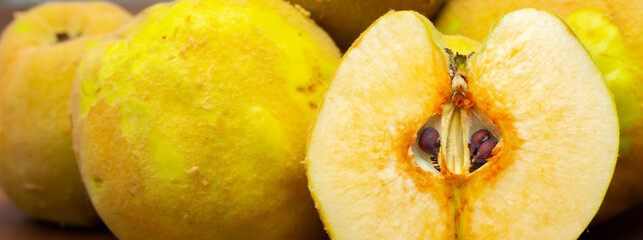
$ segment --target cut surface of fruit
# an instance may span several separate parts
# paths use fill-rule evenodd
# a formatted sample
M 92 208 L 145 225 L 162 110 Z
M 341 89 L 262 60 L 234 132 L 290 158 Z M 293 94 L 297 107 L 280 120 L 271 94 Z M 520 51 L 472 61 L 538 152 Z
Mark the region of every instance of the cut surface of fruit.
M 427 19 L 414 12 L 392 12 L 381 18 L 362 35 L 344 57 L 326 94 L 312 132 L 307 159 L 309 185 L 329 235 L 337 239 L 569 239 L 578 236 L 596 213 L 611 178 L 618 148 L 618 123 L 613 100 L 601 75 L 589 54 L 563 21 L 548 13 L 534 10 L 522 10 L 504 16 L 496 24 L 484 44 L 471 55 L 469 51 L 454 53 Z M 437 159 L 437 169 L 430 163 L 419 164 L 424 157 Z
M 478 40 L 483 40 L 489 32 L 488 30 L 498 17 L 515 10 L 526 8 L 533 8 L 549 11 L 562 17 L 578 36 L 595 60 L 613 95 L 619 115 L 620 140 L 619 147 L 619 154 L 613 177 L 603 202 L 592 223 L 599 223 L 643 201 L 643 142 L 635 141 L 643 136 L 643 75 L 643 37 L 643 0 L 542 0 L 534 1 L 512 0 L 489 1 L 485 0 L 450 0 L 436 17 L 436 27 L 445 34 L 459 34 Z

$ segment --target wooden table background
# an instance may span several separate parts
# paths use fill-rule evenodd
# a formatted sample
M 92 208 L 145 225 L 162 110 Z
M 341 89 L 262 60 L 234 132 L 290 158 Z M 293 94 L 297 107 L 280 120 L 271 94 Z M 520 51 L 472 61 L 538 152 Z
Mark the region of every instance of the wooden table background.
M 39 222 L 31 220 L 11 203 L 0 189 L 0 240 L 81 240 L 111 240 L 116 239 L 105 226 L 101 226 L 89 229 L 62 228 L 55 225 Z M 600 225 L 590 227 L 583 233 L 579 239 L 586 240 L 609 239 L 643 239 L 643 203 L 620 215 L 615 218 Z M 7 6 L 3 0 L 0 0 L 0 29 L 4 29 L 5 25 L 13 18 L 13 12 L 28 9 L 30 5 L 21 5 Z M 121 0 L 126 9 L 136 13 L 153 3 L 158 1 L 154 0 L 137 0 L 127 1 Z
M 112 240 L 116 239 L 105 226 L 101 226 L 88 229 L 62 228 L 55 225 L 31 220 L 11 203 L 0 189 L 0 240 L 106 240 Z M 585 240 L 612 239 L 643 239 L 643 221 L 640 220 L 643 215 L 643 205 L 640 205 L 598 226 L 589 227 L 578 239 Z

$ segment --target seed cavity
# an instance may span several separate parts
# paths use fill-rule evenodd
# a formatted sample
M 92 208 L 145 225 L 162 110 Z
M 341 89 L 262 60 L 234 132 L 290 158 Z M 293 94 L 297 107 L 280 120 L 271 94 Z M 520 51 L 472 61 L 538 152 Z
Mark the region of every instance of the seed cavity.
M 468 91 L 468 82 L 467 75 L 469 68 L 468 59 L 472 57 L 474 53 L 465 55 L 445 49 L 449 57 L 450 63 L 448 71 L 451 78 L 451 99 L 443 105 L 441 110 L 430 117 L 417 132 L 412 145 L 408 148 L 408 154 L 423 171 L 450 176 L 464 175 L 475 171 L 485 165 L 492 156 L 502 134 L 494 123 L 470 98 Z
M 494 150 L 498 144 L 501 134 L 496 125 L 483 113 L 475 109 L 464 109 L 456 107 L 453 103 L 445 104 L 443 113 L 432 116 L 417 132 L 415 142 L 409 149 L 409 154 L 424 171 L 438 174 L 448 172 L 458 175 L 474 172 L 484 166 L 493 155 Z
M 441 140 L 441 120 L 442 116 L 437 114 L 428 119 L 418 131 L 417 130 L 415 141 L 409 148 L 409 155 L 423 171 L 439 174 L 442 168 L 441 167 L 438 160 L 438 155 L 440 154 Z

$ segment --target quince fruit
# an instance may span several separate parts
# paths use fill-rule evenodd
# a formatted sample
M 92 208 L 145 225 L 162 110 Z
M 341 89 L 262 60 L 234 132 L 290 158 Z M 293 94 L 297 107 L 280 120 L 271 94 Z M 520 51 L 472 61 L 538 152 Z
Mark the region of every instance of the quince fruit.
M 304 165 L 306 139 L 318 102 L 326 88 L 326 83 L 338 63 L 340 53 L 328 35 L 294 7 L 281 0 L 188 0 L 177 2 L 152 23 L 131 36 L 103 48 L 103 52 L 88 55 L 80 65 L 72 93 L 73 138 L 83 179 L 95 208 L 108 227 L 119 239 L 313 239 L 326 237 L 307 187 Z
M 439 14 L 436 25 L 441 32 L 448 34 L 460 34 L 479 41 L 484 39 L 496 18 L 506 13 L 523 8 L 534 8 L 550 11 L 564 18 L 590 52 L 608 83 L 610 90 L 614 97 L 619 115 L 620 135 L 619 155 L 614 175 L 602 206 L 594 221 L 601 222 L 642 201 L 643 196 L 643 143 L 635 140 L 643 136 L 643 88 L 637 87 L 643 85 L 643 49 L 643 0 L 612 0 L 584 1 L 578 0 L 560 1 L 554 0 L 532 1 L 510 0 L 493 1 L 477 0 L 451 0 Z
M 546 12 L 528 9 L 510 13 L 498 20 L 481 47 L 455 39 L 456 47 L 451 46 L 424 16 L 414 12 L 392 12 L 381 18 L 361 36 L 345 55 L 332 80 L 314 124 L 309 144 L 307 159 L 309 186 L 329 234 L 335 239 L 575 239 L 581 234 L 599 208 L 611 178 L 616 161 L 619 138 L 617 113 L 606 83 L 588 52 L 572 31 L 561 19 Z
M 100 221 L 93 208 L 82 183 L 72 148 L 71 135 L 68 113 L 69 94 L 76 67 L 85 53 L 102 38 L 118 28 L 130 19 L 130 14 L 116 5 L 105 2 L 61 2 L 43 4 L 23 13 L 17 13 L 15 20 L 6 27 L 0 40 L 0 183 L 8 198 L 31 217 L 64 225 L 91 225 Z

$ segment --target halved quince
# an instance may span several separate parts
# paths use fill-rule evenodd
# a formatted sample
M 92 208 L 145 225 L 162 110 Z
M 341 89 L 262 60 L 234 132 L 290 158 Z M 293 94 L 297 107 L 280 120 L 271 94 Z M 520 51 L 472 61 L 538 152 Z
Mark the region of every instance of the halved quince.
M 436 20 L 436 27 L 445 34 L 459 34 L 478 40 L 484 39 L 495 19 L 509 12 L 524 8 L 533 8 L 550 11 L 563 17 L 586 47 L 594 59 L 607 82 L 615 101 L 619 118 L 620 137 L 619 154 L 613 177 L 603 202 L 593 222 L 597 223 L 605 220 L 643 201 L 643 142 L 635 140 L 643 137 L 643 87 L 643 60 L 643 23 L 643 0 L 601 0 L 597 1 L 577 0 L 544 0 L 534 1 L 512 0 L 489 1 L 485 0 L 451 0 L 441 11 Z
M 335 239 L 569 239 L 578 237 L 597 211 L 612 176 L 618 148 L 618 123 L 613 100 L 599 71 L 583 46 L 565 23 L 549 13 L 528 9 L 508 14 L 499 20 L 480 49 L 468 52 L 466 44 L 453 50 L 427 19 L 414 12 L 392 12 L 381 18 L 363 34 L 344 57 L 325 96 L 310 138 L 307 158 L 309 185 L 327 230 Z

